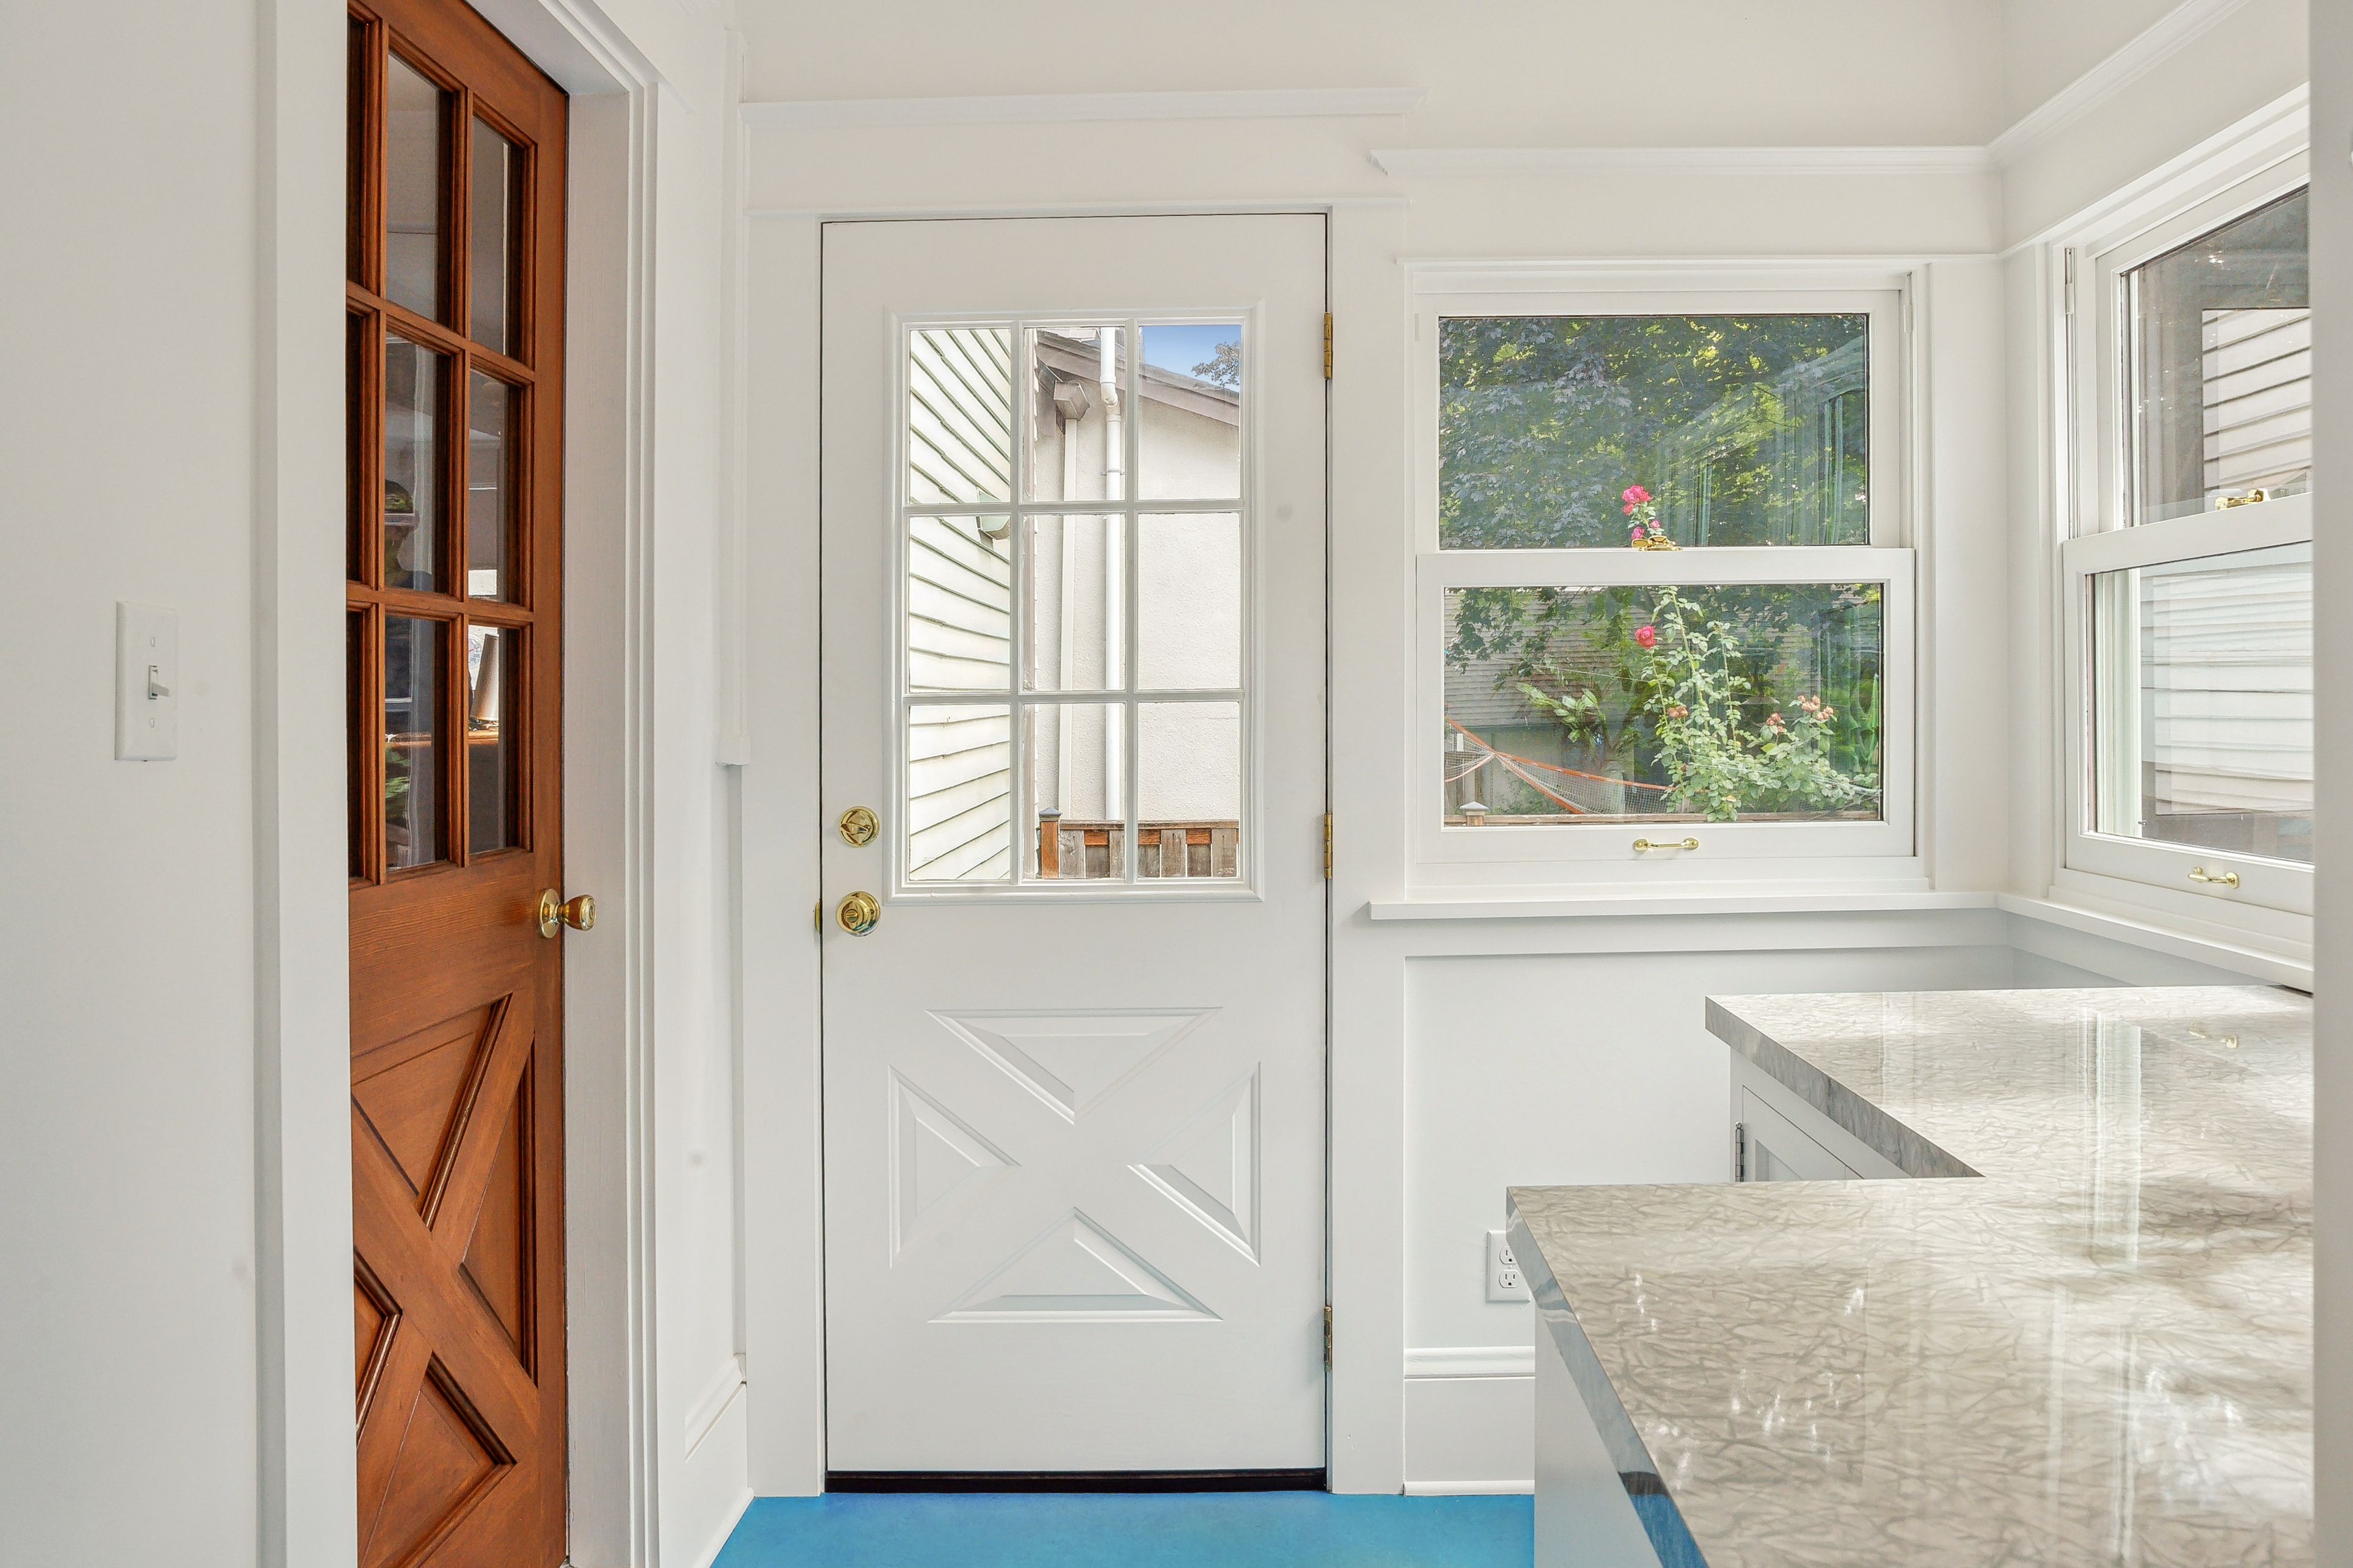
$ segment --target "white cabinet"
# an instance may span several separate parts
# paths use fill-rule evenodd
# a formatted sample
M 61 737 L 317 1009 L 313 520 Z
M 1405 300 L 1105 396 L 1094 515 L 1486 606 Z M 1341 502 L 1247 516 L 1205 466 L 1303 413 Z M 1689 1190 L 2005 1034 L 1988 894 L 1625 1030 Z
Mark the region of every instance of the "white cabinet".
M 1735 1180 L 1746 1181 L 1799 1181 L 1903 1177 L 1907 1173 L 1742 1054 L 1733 1054 L 1730 1111 Z

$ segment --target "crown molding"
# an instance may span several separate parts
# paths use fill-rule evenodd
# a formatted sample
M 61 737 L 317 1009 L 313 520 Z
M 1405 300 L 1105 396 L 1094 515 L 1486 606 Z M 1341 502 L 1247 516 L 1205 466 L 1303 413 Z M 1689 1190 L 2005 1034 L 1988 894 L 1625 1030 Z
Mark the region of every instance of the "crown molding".
M 742 121 L 748 125 L 814 129 L 911 126 L 1302 118 L 1373 118 L 1403 116 L 1420 105 L 1428 91 L 1418 87 L 1146 92 L 811 100 L 755 101 L 741 104 Z
M 1477 176 L 1530 173 L 1663 169 L 1806 173 L 1919 173 L 1986 174 L 1994 168 L 1986 148 L 1976 146 L 1687 147 L 1575 147 L 1373 149 L 1369 155 L 1374 164 L 1388 174 Z
M 2117 189 L 2010 245 L 2002 253 L 2005 258 L 2033 247 L 2052 244 L 2082 245 L 2096 250 L 2179 212 L 2219 190 L 2284 165 L 2297 165 L 2306 160 L 2309 143 L 2309 82 L 2302 84 Z
M 2064 128 L 2085 116 L 2242 8 L 2247 0 L 2187 0 L 1994 138 L 1986 150 L 1997 167 L 2016 163 Z

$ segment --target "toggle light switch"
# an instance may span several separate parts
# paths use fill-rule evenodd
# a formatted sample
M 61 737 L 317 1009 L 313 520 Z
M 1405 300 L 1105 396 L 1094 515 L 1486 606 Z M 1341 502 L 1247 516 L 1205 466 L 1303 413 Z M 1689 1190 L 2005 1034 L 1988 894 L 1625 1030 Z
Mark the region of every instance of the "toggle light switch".
M 176 611 L 164 607 L 119 601 L 117 621 L 117 714 L 116 753 L 117 760 L 167 760 L 176 757 L 176 723 L 179 684 Z

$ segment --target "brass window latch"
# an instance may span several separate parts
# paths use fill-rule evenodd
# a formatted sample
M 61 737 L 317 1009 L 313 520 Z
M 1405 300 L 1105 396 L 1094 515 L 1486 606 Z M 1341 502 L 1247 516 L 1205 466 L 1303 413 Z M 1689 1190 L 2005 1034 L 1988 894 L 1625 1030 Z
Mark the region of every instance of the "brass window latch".
M 2197 883 L 2219 885 L 2235 889 L 2240 885 L 2241 879 L 2236 871 L 2225 870 L 2211 874 L 2201 866 L 2191 868 L 2188 879 Z
M 1695 837 L 1687 837 L 1679 841 L 1653 841 L 1644 837 L 1639 837 L 1633 842 L 1632 848 L 1639 853 L 1677 849 L 1695 852 L 1700 847 L 1700 840 Z

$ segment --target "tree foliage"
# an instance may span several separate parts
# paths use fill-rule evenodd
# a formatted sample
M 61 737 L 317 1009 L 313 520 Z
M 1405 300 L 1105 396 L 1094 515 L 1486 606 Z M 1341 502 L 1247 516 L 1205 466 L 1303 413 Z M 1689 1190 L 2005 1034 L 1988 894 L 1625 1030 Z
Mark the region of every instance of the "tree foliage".
M 1192 374 L 1200 379 L 1226 388 L 1239 388 L 1240 375 L 1240 345 L 1239 342 L 1218 343 L 1215 347 L 1212 359 L 1197 364 L 1192 368 Z
M 1445 548 L 1571 548 L 1624 544 L 1620 495 L 1637 483 L 1661 498 L 1669 533 L 1683 543 L 1848 542 L 1860 521 L 1867 481 L 1867 316 L 1823 315 L 1445 318 L 1441 323 L 1440 536 Z

